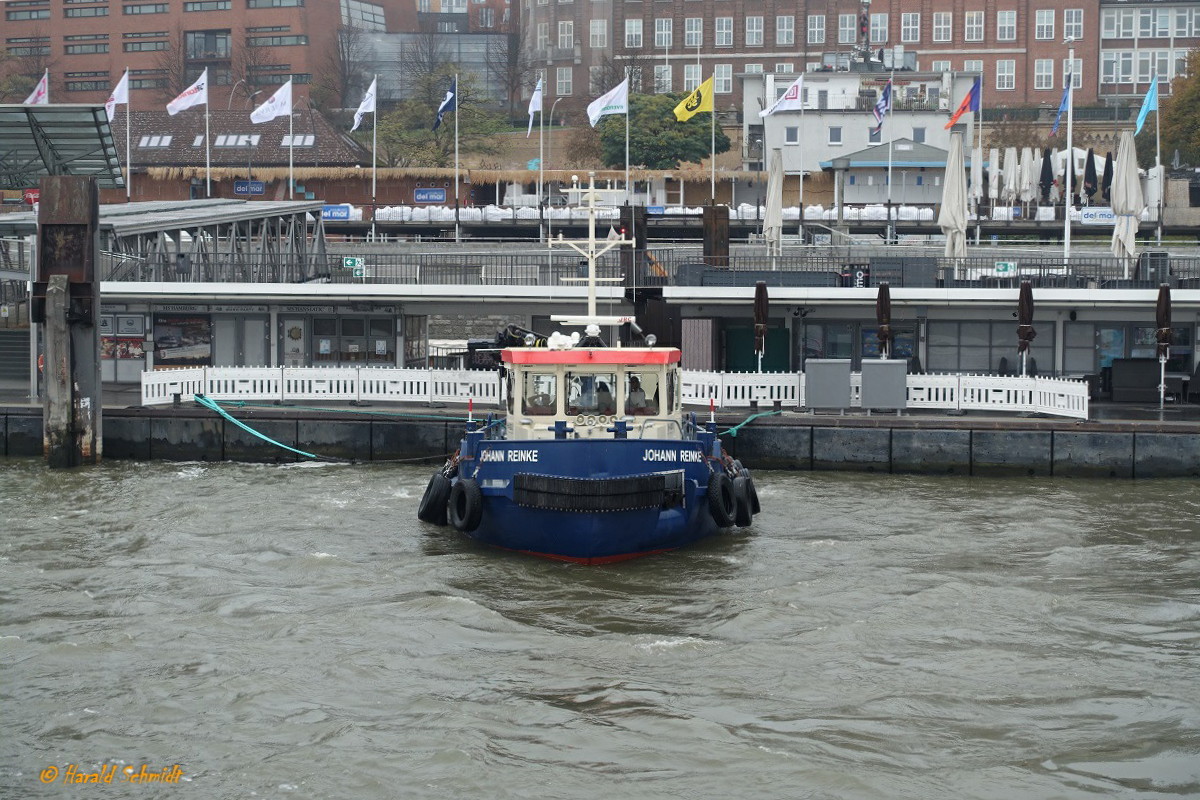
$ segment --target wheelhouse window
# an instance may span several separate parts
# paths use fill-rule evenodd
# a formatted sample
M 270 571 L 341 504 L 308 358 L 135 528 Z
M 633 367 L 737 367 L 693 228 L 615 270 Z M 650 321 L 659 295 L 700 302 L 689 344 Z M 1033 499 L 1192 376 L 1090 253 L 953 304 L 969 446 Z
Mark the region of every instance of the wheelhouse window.
M 660 398 L 659 376 L 656 372 L 636 373 L 631 372 L 626 375 L 627 387 L 625 401 L 625 413 L 629 415 L 642 416 L 653 416 L 659 414 Z
M 616 411 L 616 402 L 613 389 L 618 386 L 615 373 L 566 373 L 568 415 L 614 415 Z
M 522 412 L 529 416 L 552 416 L 556 413 L 558 393 L 556 376 L 552 373 L 529 372 L 524 375 L 522 394 Z

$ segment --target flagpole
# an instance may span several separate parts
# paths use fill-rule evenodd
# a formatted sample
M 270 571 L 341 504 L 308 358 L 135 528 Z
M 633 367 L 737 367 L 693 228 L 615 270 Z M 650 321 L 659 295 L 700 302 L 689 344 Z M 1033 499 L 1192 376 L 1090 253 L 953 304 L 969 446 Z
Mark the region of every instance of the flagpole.
M 210 124 L 209 120 L 210 114 L 210 105 L 208 101 L 208 87 L 206 78 L 205 85 L 205 139 L 206 161 L 206 197 L 211 197 L 211 163 Z
M 539 155 L 538 164 L 537 201 L 539 213 L 539 236 L 547 239 L 544 224 L 544 216 L 545 210 L 543 205 L 544 193 L 544 133 L 545 129 L 544 99 L 544 92 L 539 103 Z
M 457 82 L 458 78 L 457 72 L 454 79 L 455 105 L 454 109 L 455 117 L 455 181 L 454 185 L 455 197 L 455 240 L 458 244 L 461 240 L 459 209 L 459 119 L 461 106 Z
M 131 156 L 131 145 L 130 147 L 131 136 L 130 131 L 132 122 L 127 79 L 129 70 L 128 65 L 125 72 L 126 84 L 126 173 L 126 184 L 127 202 L 131 202 L 131 188 L 130 184 L 132 175 L 130 160 Z
M 372 142 L 372 215 L 371 240 L 374 241 L 376 237 L 376 225 L 375 218 L 377 211 L 377 135 L 378 105 L 377 74 L 374 74 L 372 86 L 375 90 L 372 102 L 373 106 L 372 117 L 373 121 Z
M 630 107 L 629 91 L 626 91 L 625 128 L 625 205 L 632 205 L 632 195 L 630 181 L 630 136 L 629 129 Z M 625 80 L 630 83 L 630 67 L 625 67 Z
M 799 93 L 800 109 L 799 158 L 799 227 L 800 246 L 805 245 L 804 226 L 805 213 L 804 202 L 804 180 L 805 174 L 803 166 L 804 162 L 804 138 L 803 133 L 804 129 L 804 90 L 802 85 Z
M 1157 79 L 1157 72 L 1152 79 L 1155 95 L 1156 137 L 1156 158 L 1155 162 L 1158 179 L 1158 200 L 1156 242 L 1157 246 L 1161 247 L 1162 243 L 1164 197 L 1165 191 L 1164 171 L 1161 164 L 1160 145 L 1160 106 Z
M 1071 222 L 1070 215 L 1073 205 L 1071 197 L 1075 188 L 1075 183 L 1073 147 L 1073 77 L 1074 55 L 1073 38 L 1068 37 L 1066 42 L 1070 45 L 1068 50 L 1067 97 L 1067 127 L 1065 183 L 1066 187 L 1066 200 L 1064 204 L 1064 247 L 1063 251 L 1064 259 L 1069 259 L 1071 244 Z
M 891 245 L 895 230 L 895 222 L 892 218 L 892 179 L 894 134 L 889 130 L 887 181 L 887 204 L 888 210 L 887 243 Z M 894 108 L 895 102 L 894 91 L 894 70 L 890 75 L 888 85 L 888 117 L 894 124 Z
M 978 124 L 978 131 L 977 144 L 979 153 L 980 165 L 981 184 L 976 190 L 975 212 L 977 217 L 976 234 L 976 245 L 980 245 L 981 231 L 981 225 L 979 211 L 979 207 L 983 197 L 982 185 L 984 149 L 983 144 L 983 84 L 982 75 L 976 78 L 979 82 L 978 109 L 976 113 Z

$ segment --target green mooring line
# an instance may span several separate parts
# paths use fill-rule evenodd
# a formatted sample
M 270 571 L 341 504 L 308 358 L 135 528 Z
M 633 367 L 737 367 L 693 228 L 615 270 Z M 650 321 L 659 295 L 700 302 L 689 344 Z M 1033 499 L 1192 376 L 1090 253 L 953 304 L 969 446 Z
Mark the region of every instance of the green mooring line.
M 219 406 L 216 402 L 201 394 L 194 394 L 195 401 L 201 405 L 217 413 L 225 419 L 260 439 L 284 449 L 312 459 L 321 459 L 325 458 L 289 446 L 276 441 L 236 419 Z
M 771 411 L 769 412 L 763 412 L 752 415 L 744 420 L 740 423 L 725 431 L 727 433 L 731 436 L 736 438 L 739 429 L 756 419 L 762 417 L 777 415 L 781 414 L 783 411 Z
M 337 413 L 361 415 L 373 415 L 397 418 L 403 418 L 457 422 L 465 423 L 468 419 L 464 416 L 447 416 L 420 414 L 415 413 L 371 410 L 366 410 L 359 408 L 337 408 L 298 406 L 293 405 L 281 406 L 277 403 L 256 403 L 245 401 L 214 401 L 210 399 L 210 402 L 219 403 L 225 406 L 241 408 L 265 408 L 274 409 L 285 408 L 298 411 L 312 411 L 326 413 Z

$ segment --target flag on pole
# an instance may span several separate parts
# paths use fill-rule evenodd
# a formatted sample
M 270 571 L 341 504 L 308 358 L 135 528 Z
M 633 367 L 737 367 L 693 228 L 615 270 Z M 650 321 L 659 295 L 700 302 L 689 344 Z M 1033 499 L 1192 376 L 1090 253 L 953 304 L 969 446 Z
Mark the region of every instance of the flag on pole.
M 49 104 L 48 77 L 48 68 L 42 77 L 39 81 L 30 95 L 24 100 L 24 104 Z
M 116 105 L 123 103 L 129 105 L 128 84 L 129 72 L 127 68 L 125 72 L 106 101 L 105 106 L 107 116 L 111 124 L 114 118 Z
M 1151 111 L 1158 111 L 1158 78 L 1157 73 L 1153 78 L 1142 105 L 1137 120 L 1135 135 L 1140 134 L 1146 119 Z
M 885 118 L 891 109 L 893 81 L 890 77 L 872 111 L 876 124 L 871 130 L 872 134 L 878 134 L 881 130 Z
M 441 124 L 445 113 L 457 110 L 457 75 L 452 81 L 451 87 L 446 93 L 437 111 L 436 118 L 432 128 L 436 131 Z
M 804 77 L 802 73 L 775 102 L 767 109 L 760 112 L 760 117 L 766 117 L 779 112 L 803 109 L 802 86 Z
M 1061 117 L 1067 110 L 1070 98 L 1071 87 L 1073 78 L 1071 73 L 1067 74 L 1062 97 L 1055 119 L 1050 136 L 1056 135 L 1059 128 Z
M 710 76 L 683 99 L 674 109 L 674 114 L 678 122 L 685 122 L 698 113 L 706 111 L 714 112 L 714 76 Z
M 369 87 L 354 116 L 354 121 L 351 131 L 355 130 L 359 127 L 364 116 L 369 113 L 375 113 L 376 105 L 377 77 Z
M 290 79 L 281 86 L 271 97 L 251 113 L 250 118 L 253 124 L 265 123 L 278 117 L 291 115 L 292 111 L 292 80 Z
M 947 131 L 957 122 L 962 115 L 968 111 L 974 112 L 978 112 L 980 108 L 981 86 L 981 77 L 976 77 L 971 88 L 949 120 L 944 127 Z
M 528 109 L 529 123 L 527 133 L 527 139 L 531 135 L 534 113 L 542 113 L 543 109 L 543 81 L 539 77 L 537 84 L 529 102 Z
M 629 80 L 627 76 L 620 84 L 588 105 L 587 110 L 590 125 L 594 128 L 603 116 L 611 114 L 628 114 Z
M 208 72 L 207 67 L 195 82 L 167 105 L 167 112 L 172 116 L 182 111 L 198 105 L 208 105 Z

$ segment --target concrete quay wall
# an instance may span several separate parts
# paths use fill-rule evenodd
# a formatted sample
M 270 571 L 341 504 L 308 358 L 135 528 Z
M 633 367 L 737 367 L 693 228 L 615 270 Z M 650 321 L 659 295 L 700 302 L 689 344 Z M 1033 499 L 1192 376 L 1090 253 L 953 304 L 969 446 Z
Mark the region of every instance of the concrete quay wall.
M 795 415 L 754 423 L 723 437 L 725 449 L 752 469 L 831 470 L 929 474 L 1143 478 L 1200 476 L 1200 425 L 1169 426 L 1144 423 L 1080 423 L 1040 419 L 993 419 L 836 418 Z M 446 416 L 374 417 L 363 415 L 320 415 L 242 409 L 237 415 L 244 423 L 281 443 L 323 457 L 359 461 L 440 462 L 457 448 L 463 422 Z M 305 460 L 213 414 L 193 409 L 155 410 L 106 410 L 103 420 L 103 455 L 106 459 L 283 462 Z M 43 451 L 41 410 L 0 408 L 0 456 L 40 457 Z M 739 421 L 719 421 L 722 431 Z

